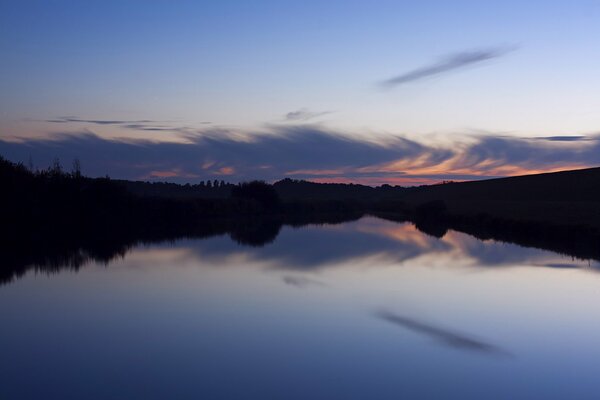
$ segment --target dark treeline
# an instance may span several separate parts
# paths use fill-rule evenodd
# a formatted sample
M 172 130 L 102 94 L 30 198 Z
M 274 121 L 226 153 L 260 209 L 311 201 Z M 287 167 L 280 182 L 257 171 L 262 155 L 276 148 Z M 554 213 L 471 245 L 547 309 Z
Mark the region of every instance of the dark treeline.
M 275 239 L 282 224 L 297 225 L 312 223 L 331 223 L 360 218 L 362 208 L 355 202 L 332 201 L 304 202 L 281 202 L 272 186 L 261 182 L 253 182 L 236 185 L 226 198 L 141 196 L 131 193 L 121 182 L 106 178 L 90 178 L 82 176 L 78 168 L 66 173 L 58 162 L 46 170 L 32 171 L 21 164 L 16 164 L 0 158 L 0 182 L 5 194 L 0 197 L 0 240 L 3 255 L 0 279 L 5 281 L 24 272 L 29 267 L 36 266 L 48 271 L 65 265 L 76 266 L 90 258 L 106 262 L 136 243 L 154 242 L 182 237 L 203 237 L 226 233 L 241 244 L 262 245 Z
M 4 194 L 0 198 L 0 240 L 3 254 L 0 281 L 7 281 L 33 267 L 48 271 L 65 266 L 76 268 L 88 259 L 107 262 L 136 244 L 188 237 L 199 238 L 226 233 L 240 244 L 259 246 L 275 240 L 281 226 L 350 221 L 368 214 L 392 220 L 413 222 L 422 232 L 441 238 L 448 229 L 460 230 L 482 239 L 493 239 L 555 251 L 580 258 L 600 260 L 600 169 L 596 169 L 464 183 L 449 183 L 425 187 L 405 188 L 385 185 L 375 188 L 361 185 L 323 184 L 286 179 L 271 185 L 261 182 L 251 182 L 235 185 L 219 181 L 210 185 L 185 185 L 132 182 L 82 176 L 78 162 L 74 162 L 71 171 L 64 171 L 57 160 L 49 169 L 36 171 L 0 158 L 0 184 Z
M 225 183 L 203 189 L 217 192 L 226 189 L 227 196 L 218 197 L 214 194 L 206 196 L 152 195 L 150 189 L 143 196 L 129 189 L 129 183 L 108 178 L 91 178 L 82 176 L 78 169 L 66 173 L 58 162 L 46 170 L 32 171 L 21 164 L 15 164 L 0 157 L 0 182 L 7 195 L 0 197 L 2 223 L 7 226 L 45 229 L 64 229 L 68 226 L 76 231 L 90 228 L 99 229 L 128 221 L 145 230 L 159 230 L 163 232 L 188 226 L 195 226 L 208 218 L 228 218 L 233 217 L 327 213 L 347 213 L 362 208 L 358 202 L 341 200 L 281 201 L 275 186 L 258 181 L 234 185 Z M 138 183 L 146 186 L 170 188 L 175 192 L 187 190 L 187 185 Z M 129 182 L 135 186 L 137 182 Z
M 122 186 L 129 192 L 137 196 L 152 197 L 175 198 L 197 198 L 222 199 L 230 197 L 231 189 L 236 186 L 223 180 L 203 180 L 196 184 L 180 184 L 164 182 L 151 182 L 137 181 L 115 180 L 118 185 Z
M 394 198 L 407 189 L 400 186 L 384 185 L 377 187 L 355 184 L 323 183 L 317 183 L 287 178 L 274 183 L 272 186 L 283 201 L 307 201 L 340 200 L 369 201 Z M 236 185 L 221 180 L 203 181 L 197 184 L 177 184 L 173 183 L 115 180 L 115 182 L 124 187 L 128 192 L 140 196 L 171 198 L 201 198 L 224 199 L 229 198 Z
M 318 183 L 286 178 L 274 183 L 273 185 L 278 194 L 285 201 L 291 201 L 296 200 L 305 201 L 328 200 L 338 200 L 368 202 L 380 201 L 392 199 L 400 197 L 407 189 L 401 186 L 382 185 L 377 187 L 355 184 L 327 183 Z

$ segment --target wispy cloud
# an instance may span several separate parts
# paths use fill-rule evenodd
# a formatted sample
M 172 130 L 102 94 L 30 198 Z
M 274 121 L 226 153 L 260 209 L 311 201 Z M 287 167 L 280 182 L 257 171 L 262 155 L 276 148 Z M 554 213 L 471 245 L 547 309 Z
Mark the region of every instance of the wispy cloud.
M 144 120 L 109 120 L 87 119 L 83 119 L 75 117 L 69 116 L 64 117 L 60 117 L 53 119 L 46 120 L 46 122 L 57 123 L 84 123 L 100 125 L 113 125 L 134 124 L 138 124 L 155 123 L 158 121 Z
M 25 161 L 31 156 L 37 165 L 46 165 L 55 156 L 67 161 L 76 157 L 84 162 L 84 172 L 99 176 L 107 174 L 114 177 L 133 179 L 147 176 L 150 171 L 179 170 L 187 175 L 194 174 L 208 178 L 228 173 L 231 180 L 256 179 L 279 179 L 286 176 L 286 172 L 311 168 L 317 170 L 337 171 L 343 173 L 349 169 L 364 167 L 383 162 L 390 162 L 399 158 L 413 158 L 424 152 L 437 153 L 436 149 L 426 150 L 426 146 L 405 138 L 397 138 L 384 144 L 378 144 L 309 126 L 277 127 L 273 131 L 244 135 L 228 131 L 206 131 L 202 134 L 185 134 L 186 143 L 158 142 L 130 139 L 126 141 L 104 139 L 91 133 L 56 135 L 51 139 L 41 140 L 32 139 L 19 142 L 0 141 L 0 153 L 11 159 L 19 159 L 23 157 Z M 443 157 L 452 155 L 446 151 L 439 151 Z M 209 168 L 201 167 L 210 164 Z
M 489 60 L 500 57 L 508 53 L 511 49 L 505 49 L 498 48 L 494 49 L 485 49 L 456 53 L 436 62 L 385 80 L 381 83 L 381 87 L 385 88 L 389 88 L 430 77 L 439 75 L 456 70 L 460 69 Z
M 287 285 L 293 286 L 299 288 L 305 288 L 309 286 L 322 286 L 320 287 L 326 286 L 324 283 L 310 278 L 299 276 L 286 275 L 282 277 L 282 281 Z
M 305 108 L 303 108 L 298 110 L 289 112 L 285 115 L 285 120 L 290 121 L 305 121 L 323 116 L 331 113 L 331 111 L 323 111 L 319 112 L 311 111 Z
M 549 136 L 545 137 L 536 137 L 532 139 L 539 140 L 551 141 L 564 142 L 588 141 L 591 140 L 597 140 L 599 139 L 587 136 Z
M 82 160 L 84 173 L 94 176 L 105 176 L 127 179 L 143 179 L 161 176 L 155 172 L 169 171 L 163 178 L 180 182 L 224 177 L 233 182 L 251 179 L 277 180 L 286 177 L 334 182 L 355 182 L 378 185 L 384 183 L 407 185 L 435 183 L 445 180 L 468 180 L 600 165 L 600 139 L 597 135 L 581 136 L 571 140 L 566 137 L 554 138 L 523 138 L 489 135 L 455 142 L 444 147 L 425 144 L 408 138 L 395 136 L 375 142 L 367 138 L 310 125 L 278 126 L 252 133 L 225 130 L 183 131 L 178 134 L 186 141 L 176 142 L 160 142 L 138 139 L 117 140 L 104 138 L 90 133 L 53 135 L 51 139 L 0 140 L 0 154 L 12 160 L 26 162 L 31 158 L 35 164 L 41 167 L 49 165 L 55 156 L 67 163 L 74 158 Z
M 121 125 L 122 127 L 135 130 L 148 131 L 154 132 L 159 131 L 177 132 L 180 131 L 185 130 L 188 128 L 178 127 L 159 126 L 153 125 L 155 126 L 141 124 L 137 123 L 130 123 Z
M 168 121 L 144 120 L 122 120 L 100 119 L 87 119 L 70 116 L 64 116 L 46 120 L 44 122 L 67 124 L 88 124 L 104 126 L 117 126 L 133 130 L 157 132 L 161 131 L 168 132 L 173 132 L 188 133 L 194 129 L 186 126 L 175 125 Z M 212 123 L 208 121 L 203 121 L 198 124 L 201 125 L 207 125 Z
M 496 346 L 474 338 L 470 336 L 445 329 L 422 321 L 392 313 L 391 312 L 382 310 L 375 313 L 375 316 L 383 320 L 412 331 L 429 337 L 444 345 L 465 351 L 477 352 L 492 355 L 502 355 L 506 356 L 510 354 L 502 349 Z

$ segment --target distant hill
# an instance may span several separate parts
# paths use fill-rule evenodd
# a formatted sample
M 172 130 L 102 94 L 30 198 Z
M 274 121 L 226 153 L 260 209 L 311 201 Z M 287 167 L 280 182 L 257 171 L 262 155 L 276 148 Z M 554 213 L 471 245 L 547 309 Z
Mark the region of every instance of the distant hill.
M 323 183 L 318 183 L 301 180 L 294 180 L 287 178 L 273 184 L 274 188 L 283 201 L 345 201 L 349 200 L 358 201 L 372 201 L 397 197 L 405 188 L 398 186 L 385 185 L 377 187 L 355 184 Z M 204 182 L 197 184 L 179 184 L 163 182 L 156 182 L 113 180 L 133 195 L 145 197 L 154 197 L 178 199 L 191 199 L 195 198 L 214 199 L 225 199 L 230 197 L 232 190 L 236 185 L 222 181 L 215 181 L 208 184 Z
M 548 222 L 560 225 L 586 225 L 600 230 L 600 168 L 584 169 L 468 182 L 443 184 L 413 188 L 408 188 L 397 197 L 410 207 L 437 200 L 444 202 L 450 214 L 470 216 L 484 214 L 494 217 L 523 221 Z
M 408 200 L 417 201 L 429 200 L 434 197 L 450 200 L 454 199 L 461 200 L 467 198 L 479 200 L 542 201 L 600 201 L 600 168 L 585 169 L 528 175 L 467 182 L 454 182 L 442 184 L 410 188 L 403 193 L 403 197 Z
M 318 183 L 301 180 L 295 180 L 287 178 L 274 183 L 273 186 L 281 198 L 285 201 L 345 200 L 364 201 L 373 201 L 394 198 L 400 196 L 406 189 L 399 186 L 384 185 L 375 187 L 357 184 L 325 183 Z

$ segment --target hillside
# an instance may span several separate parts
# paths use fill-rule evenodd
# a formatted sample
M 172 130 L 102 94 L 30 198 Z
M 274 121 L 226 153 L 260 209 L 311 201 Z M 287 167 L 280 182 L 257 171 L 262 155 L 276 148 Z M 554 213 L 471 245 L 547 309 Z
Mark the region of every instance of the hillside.
M 407 189 L 398 197 L 410 207 L 437 200 L 444 201 L 449 214 L 454 215 L 472 216 L 483 214 L 494 217 L 523 221 L 544 222 L 561 225 L 586 225 L 600 230 L 600 168 L 584 169 L 477 181 L 458 183 L 452 183 Z

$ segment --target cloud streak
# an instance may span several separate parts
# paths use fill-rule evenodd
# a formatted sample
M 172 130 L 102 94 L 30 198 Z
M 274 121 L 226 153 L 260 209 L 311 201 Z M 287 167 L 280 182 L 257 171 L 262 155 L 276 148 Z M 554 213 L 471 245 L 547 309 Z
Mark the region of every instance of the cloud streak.
M 511 50 L 504 49 L 489 49 L 485 50 L 477 50 L 457 53 L 449 56 L 435 63 L 421 67 L 394 77 L 388 79 L 381 82 L 381 87 L 385 88 L 389 88 L 435 76 L 465 68 L 465 67 L 503 56 Z
M 509 355 L 509 353 L 494 345 L 482 341 L 466 335 L 455 332 L 421 321 L 392 313 L 388 311 L 380 311 L 375 313 L 376 317 L 393 324 L 412 331 L 429 337 L 442 344 L 462 351 L 475 352 L 491 355 Z
M 305 121 L 323 116 L 331 113 L 331 111 L 327 111 L 317 112 L 311 111 L 305 108 L 294 111 L 288 112 L 285 116 L 285 121 Z
M 78 118 L 76 117 L 68 116 L 66 117 L 60 117 L 53 119 L 45 120 L 45 122 L 56 123 L 86 123 L 100 125 L 112 125 L 135 124 L 139 124 L 154 123 L 158 121 L 144 120 L 107 120 L 85 119 Z
M 103 126 L 116 126 L 133 130 L 152 132 L 158 132 L 162 131 L 167 132 L 171 132 L 188 133 L 194 129 L 184 126 L 167 125 L 168 121 L 140 120 L 132 120 L 86 119 L 70 116 L 68 116 L 45 120 L 44 122 L 66 124 L 87 124 Z M 206 121 L 201 121 L 199 125 L 208 125 L 212 122 Z
M 305 288 L 311 286 L 322 286 L 320 287 L 326 286 L 324 283 L 316 280 L 300 276 L 295 276 L 287 275 L 282 277 L 282 281 L 287 285 L 299 288 Z

